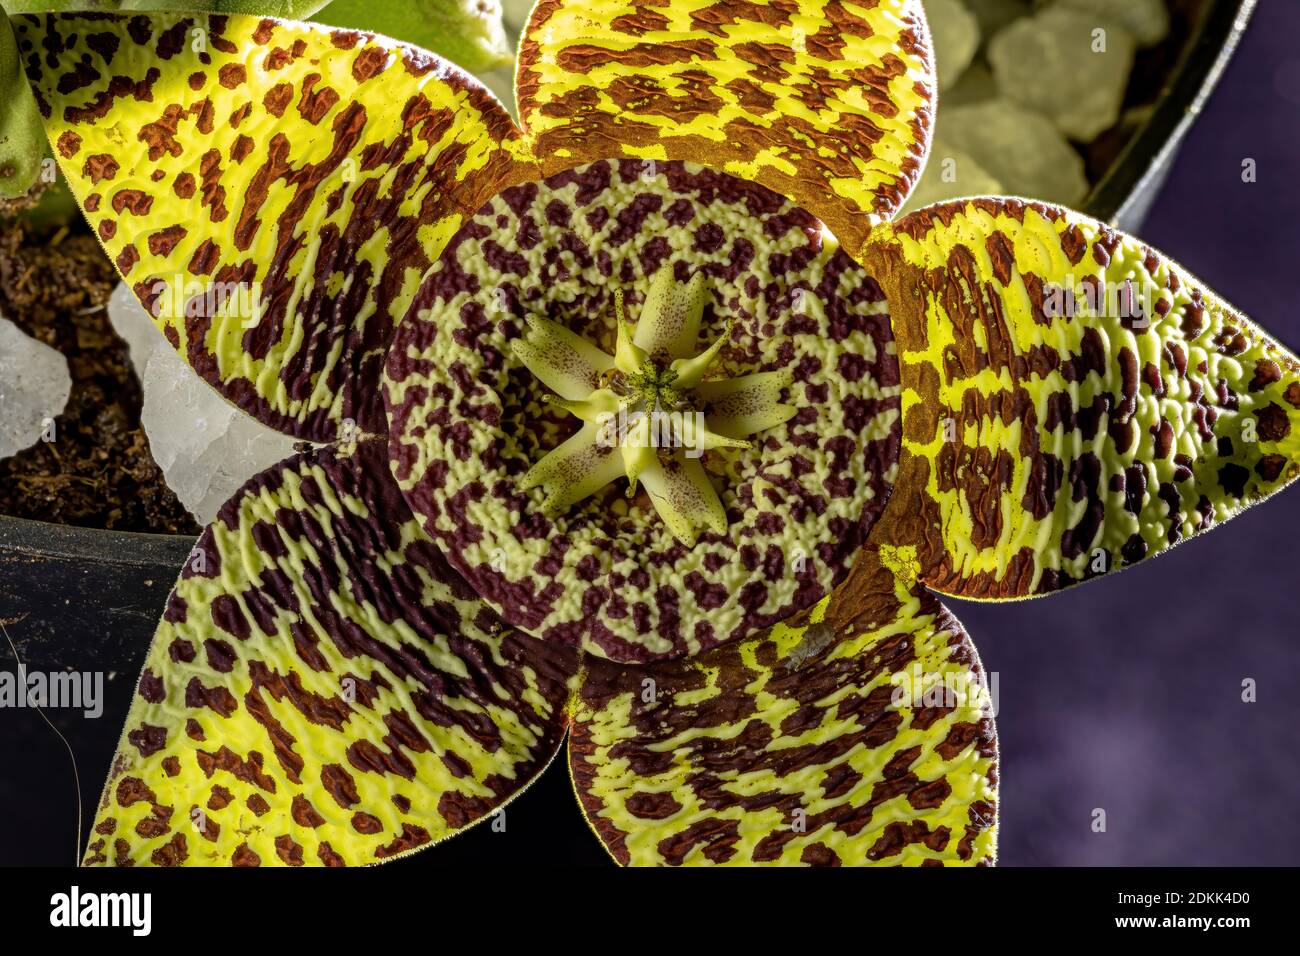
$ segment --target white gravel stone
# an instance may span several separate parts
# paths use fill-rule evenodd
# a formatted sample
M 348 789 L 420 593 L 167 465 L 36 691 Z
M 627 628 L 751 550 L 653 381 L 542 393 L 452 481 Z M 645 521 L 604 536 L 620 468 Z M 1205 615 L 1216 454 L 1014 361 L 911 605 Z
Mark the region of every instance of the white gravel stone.
M 1117 122 L 1136 51 L 1136 38 L 1118 23 L 1062 6 L 1052 6 L 1030 18 L 1019 20 L 1002 30 L 989 44 L 988 55 L 1001 95 L 1052 118 L 1060 130 L 1075 141 L 1088 142 Z M 1104 41 L 1104 52 L 1095 51 L 1095 45 Z
M 0 318 L 0 459 L 7 458 L 33 445 L 42 438 L 48 423 L 59 416 L 66 406 L 71 390 L 71 379 L 66 358 L 56 350 L 29 336 L 8 319 Z
M 1003 194 L 1005 187 L 991 175 L 967 152 L 938 136 L 935 141 L 924 174 L 903 208 L 904 214 L 931 204 L 954 198 Z
M 1118 23 L 1134 35 L 1142 47 L 1152 46 L 1167 38 L 1170 27 L 1170 19 L 1165 0 L 1054 0 L 1061 6 L 1068 7 Z
M 953 85 L 970 64 L 980 44 L 980 32 L 975 18 L 959 0 L 924 0 L 923 6 L 930 28 L 936 56 L 939 86 L 942 91 Z
M 142 378 L 142 372 L 149 356 L 155 348 L 167 346 L 164 338 L 128 286 L 124 283 L 118 283 L 110 297 L 108 311 L 110 322 L 116 332 L 127 344 L 132 363 L 138 378 Z
M 231 404 L 198 377 L 166 341 L 127 286 L 120 283 L 109 302 L 109 316 L 114 327 L 129 345 L 132 362 L 143 388 L 142 422 L 154 457 L 181 503 L 203 524 L 211 523 L 220 507 L 249 478 L 293 454 L 294 440 L 265 426 Z
M 993 99 L 998 95 L 996 82 L 989 67 L 981 61 L 976 61 L 964 72 L 959 80 L 949 89 L 943 92 L 939 101 L 937 128 L 941 132 L 944 113 L 950 108 L 961 105 Z
M 1070 205 L 1079 203 L 1087 194 L 1088 187 L 1082 158 L 1047 118 L 1002 98 L 948 109 L 941 120 L 941 134 L 946 142 L 965 152 L 1012 195 Z
M 983 36 L 987 40 L 1014 20 L 1028 16 L 1033 12 L 1028 0 L 963 0 L 964 4 L 975 17 Z

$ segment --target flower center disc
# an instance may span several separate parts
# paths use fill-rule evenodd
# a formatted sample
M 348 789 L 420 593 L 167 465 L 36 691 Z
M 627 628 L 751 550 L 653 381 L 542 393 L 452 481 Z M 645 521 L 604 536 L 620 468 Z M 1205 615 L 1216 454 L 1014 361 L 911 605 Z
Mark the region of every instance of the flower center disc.
M 842 578 L 888 496 L 899 447 L 899 376 L 882 293 L 874 281 L 828 241 L 816 220 L 766 189 L 686 164 L 609 160 L 508 190 L 484 206 L 450 242 L 396 333 L 384 377 L 392 470 L 413 510 L 469 584 L 513 626 L 621 661 L 683 655 L 760 630 L 816 603 Z M 641 441 L 655 411 L 667 416 L 668 447 Z M 623 411 L 628 426 L 601 443 L 599 416 Z
M 655 274 L 634 329 L 625 314 L 622 290 L 615 292 L 616 346 L 612 356 L 553 321 L 530 316 L 528 334 L 512 343 L 514 354 L 539 380 L 557 392 L 545 398 L 585 423 L 579 433 L 548 453 L 521 480 L 522 489 L 545 488 L 544 513 L 553 518 L 613 480 L 620 461 L 628 482 L 627 497 L 633 498 L 639 482 L 667 528 L 685 547 L 693 547 L 701 530 L 725 534 L 728 516 L 700 459 L 709 451 L 751 449 L 747 436 L 780 425 L 793 417 L 797 410 L 780 399 L 793 380 L 788 370 L 731 376 L 718 369 L 720 352 L 729 343 L 730 322 L 712 345 L 696 354 L 700 328 L 709 296 L 704 272 L 695 272 L 687 283 L 678 283 L 673 267 L 664 266 Z

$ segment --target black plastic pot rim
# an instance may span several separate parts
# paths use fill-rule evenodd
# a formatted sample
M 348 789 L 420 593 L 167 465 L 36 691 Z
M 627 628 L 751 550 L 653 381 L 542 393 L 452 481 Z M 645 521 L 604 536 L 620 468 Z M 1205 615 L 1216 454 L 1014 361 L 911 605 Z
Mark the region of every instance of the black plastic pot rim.
M 159 566 L 174 569 L 182 565 L 197 539 L 191 536 L 127 532 L 61 525 L 0 515 L 0 556 L 7 552 L 38 557 L 55 557 L 86 561 L 92 563 L 146 568 Z
M 1170 81 L 1156 103 L 1151 117 L 1128 142 L 1117 159 L 1086 199 L 1082 211 L 1100 221 L 1111 222 L 1124 218 L 1129 208 L 1167 168 L 1188 129 L 1200 113 L 1231 59 L 1257 5 L 1258 0 L 1214 0 L 1193 40 L 1184 51 Z

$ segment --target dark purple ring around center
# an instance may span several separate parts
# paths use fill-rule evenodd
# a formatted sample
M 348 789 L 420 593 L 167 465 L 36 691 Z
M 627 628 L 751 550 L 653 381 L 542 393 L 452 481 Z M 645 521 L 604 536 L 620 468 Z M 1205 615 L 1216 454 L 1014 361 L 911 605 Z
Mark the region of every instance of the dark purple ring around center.
M 843 577 L 884 504 L 900 446 L 898 370 L 882 290 L 849 257 L 827 242 L 817 220 L 764 187 L 686 164 L 607 160 L 509 189 L 486 204 L 451 240 L 398 330 L 385 370 L 391 466 L 408 502 L 458 572 L 513 626 L 621 661 L 677 657 L 756 632 L 816 603 Z M 541 403 L 546 391 L 513 356 L 509 342 L 525 333 L 524 315 L 540 315 L 611 348 L 614 289 L 624 288 L 634 317 L 653 273 L 667 262 L 683 282 L 696 270 L 709 277 L 712 296 L 700 341 L 717 336 L 730 318 L 734 329 L 720 361 L 730 374 L 789 368 L 795 381 L 785 400 L 799 409 L 789 423 L 759 434 L 754 449 L 706 461 L 729 516 L 726 534 L 705 533 L 690 550 L 672 537 L 647 501 L 625 505 L 622 481 L 551 520 L 541 513 L 541 491 L 519 492 L 518 478 L 574 426 Z

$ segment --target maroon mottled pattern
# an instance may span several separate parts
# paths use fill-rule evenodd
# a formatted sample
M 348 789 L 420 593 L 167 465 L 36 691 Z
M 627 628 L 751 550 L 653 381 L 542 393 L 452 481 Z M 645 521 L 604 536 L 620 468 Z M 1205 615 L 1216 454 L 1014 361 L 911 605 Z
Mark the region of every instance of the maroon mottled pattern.
M 105 793 L 105 813 L 147 797 L 155 812 L 134 834 L 152 840 L 174 833 L 215 842 L 222 825 L 217 817 L 191 832 L 190 803 L 218 811 L 230 803 L 229 776 L 257 787 L 246 804 L 275 836 L 277 848 L 293 862 L 305 843 L 322 862 L 372 863 L 431 842 L 430 830 L 464 827 L 502 804 L 537 776 L 560 748 L 565 732 L 564 712 L 580 662 L 574 651 L 506 629 L 446 563 L 436 546 L 411 528 L 412 517 L 389 473 L 384 443 L 373 440 L 300 453 L 253 477 L 231 498 L 195 549 L 210 558 L 201 571 L 189 566 L 181 579 L 208 578 L 221 593 L 184 600 L 173 594 L 166 617 L 174 631 L 163 657 L 155 656 L 137 684 L 140 700 L 163 708 L 143 715 L 134 710 Z M 455 777 L 477 780 L 477 790 L 449 789 L 433 795 L 441 822 L 400 792 L 409 782 L 428 786 L 427 770 L 436 758 Z M 123 753 L 144 759 L 160 753 L 162 770 L 169 778 L 196 765 L 213 784 L 145 795 L 143 777 L 157 783 L 154 769 L 138 760 L 127 770 Z M 351 829 L 381 841 L 335 853 L 325 837 L 343 833 L 312 807 L 330 800 L 351 814 Z M 330 763 L 296 730 L 295 720 L 346 736 L 346 762 Z M 101 819 L 86 862 L 106 863 L 105 840 L 122 831 L 115 815 Z M 248 864 L 257 854 L 242 842 L 227 860 L 213 855 L 207 863 Z M 382 822 L 374 800 L 389 801 L 411 819 Z M 499 773 L 471 766 L 475 748 L 494 756 Z M 251 551 L 258 556 L 255 576 L 237 560 Z M 401 687 L 400 698 L 385 699 L 380 693 Z M 469 743 L 462 753 L 453 738 Z
M 374 36 L 266 19 L 249 32 L 250 18 L 198 14 L 163 17 L 73 13 L 13 19 L 36 102 L 51 125 L 85 124 L 56 136 L 68 185 L 82 198 L 89 220 L 128 285 L 177 347 L 184 328 L 183 358 L 230 402 L 270 427 L 309 441 L 333 441 L 349 421 L 366 433 L 383 434 L 387 426 L 377 386 L 393 327 L 406 309 L 409 273 L 424 273 L 437 251 L 429 232 L 448 218 L 468 213 L 531 165 L 498 147 L 519 134 L 502 106 L 474 78 L 418 49 Z M 234 288 L 258 299 L 257 322 L 241 326 L 222 311 Z M 358 95 L 383 83 L 394 108 L 377 112 Z M 259 364 L 251 370 L 228 358 L 236 334 L 238 349 Z M 351 67 L 344 73 L 321 63 L 326 51 Z M 184 298 L 181 315 L 164 315 L 172 296 Z M 124 144 L 115 156 L 91 148 L 107 142 Z M 190 34 L 202 34 L 208 47 L 191 51 Z M 170 221 L 176 207 L 188 211 L 181 223 Z
M 878 415 L 896 415 L 898 397 L 878 397 L 880 387 L 899 383 L 887 315 L 861 312 L 884 301 L 878 285 L 843 253 L 826 254 L 818 221 L 765 188 L 678 163 L 658 164 L 656 178 L 642 179 L 645 163 L 601 162 L 510 189 L 460 230 L 428 277 L 399 333 L 387 367 L 392 466 L 412 506 L 458 570 L 512 625 L 623 660 L 680 655 L 761 630 L 818 601 L 844 574 L 888 496 L 886 475 L 898 456 L 898 427 L 881 427 Z M 513 357 L 509 342 L 523 333 L 525 314 L 543 315 L 613 351 L 613 291 L 643 279 L 668 262 L 682 281 L 698 269 L 712 279 L 713 306 L 706 311 L 702 342 L 718 336 L 729 317 L 736 323 L 721 362 L 730 375 L 789 368 L 795 378 L 787 399 L 799 412 L 787 425 L 758 434 L 756 447 L 728 462 L 705 456 L 728 511 L 727 533 L 702 535 L 693 553 L 666 532 L 643 493 L 628 514 L 616 509 L 626 484 L 621 481 L 551 521 L 539 511 L 540 495 L 519 492 L 519 476 L 575 426 L 540 406 L 545 390 Z M 543 540 L 545 553 L 521 575 L 466 556 L 465 548 L 516 550 Z M 511 518 L 508 540 L 475 522 L 470 513 L 487 500 Z M 492 441 L 476 460 L 470 441 L 487 433 Z M 804 314 L 800 299 L 809 292 L 825 304 Z M 420 447 L 431 449 L 429 467 L 416 474 Z M 667 641 L 667 653 L 646 647 L 646 634 Z M 785 577 L 794 586 L 782 597 L 769 586 Z

